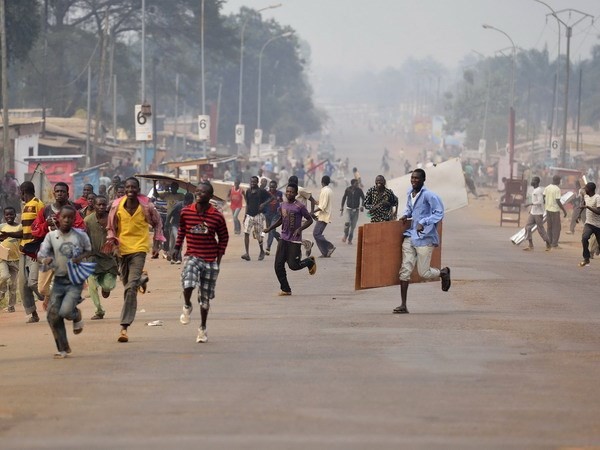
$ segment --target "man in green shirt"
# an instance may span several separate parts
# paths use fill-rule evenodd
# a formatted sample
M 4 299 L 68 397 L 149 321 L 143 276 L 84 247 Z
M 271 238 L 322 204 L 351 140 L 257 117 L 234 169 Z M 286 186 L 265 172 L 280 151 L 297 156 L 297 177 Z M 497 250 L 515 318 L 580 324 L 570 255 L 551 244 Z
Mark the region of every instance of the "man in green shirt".
M 94 207 L 96 211 L 85 218 L 86 230 L 91 242 L 92 252 L 89 261 L 96 262 L 95 273 L 88 278 L 88 289 L 90 297 L 96 308 L 95 314 L 90 319 L 95 320 L 103 319 L 105 312 L 102 307 L 98 293 L 98 288 L 101 288 L 103 298 L 107 298 L 115 287 L 118 273 L 116 258 L 111 254 L 102 253 L 101 249 L 106 240 L 107 234 L 106 230 L 108 219 L 108 201 L 106 197 L 102 195 L 98 195 L 95 200 Z

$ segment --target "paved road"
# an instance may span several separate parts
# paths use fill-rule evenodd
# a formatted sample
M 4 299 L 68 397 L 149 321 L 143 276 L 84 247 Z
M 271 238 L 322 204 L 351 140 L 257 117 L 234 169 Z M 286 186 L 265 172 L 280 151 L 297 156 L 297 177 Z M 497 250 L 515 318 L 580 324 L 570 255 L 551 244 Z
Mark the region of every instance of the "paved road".
M 600 446 L 600 353 L 598 263 L 579 270 L 579 248 L 566 242 L 561 251 L 525 253 L 507 242 L 514 229 L 500 228 L 486 216 L 484 203 L 476 202 L 469 207 L 449 214 L 444 224 L 444 263 L 452 266 L 453 288 L 444 294 L 437 282 L 410 286 L 409 315 L 392 315 L 391 310 L 399 304 L 398 287 L 355 292 L 353 287 L 355 248 L 340 243 L 332 259 L 319 260 L 318 273 L 310 278 L 306 272 L 290 274 L 294 296 L 280 299 L 270 257 L 256 262 L 256 248 L 251 248 L 252 262 L 241 261 L 241 239 L 235 236 L 225 260 L 209 322 L 209 344 L 196 344 L 197 307 L 190 326 L 180 326 L 179 268 L 164 261 L 149 261 L 151 291 L 142 298 L 128 344 L 116 343 L 122 289 L 105 302 L 108 313 L 104 321 L 87 321 L 83 334 L 69 337 L 74 354 L 65 360 L 52 360 L 53 342 L 46 322 L 25 326 L 23 314 L 0 314 L 0 448 L 144 448 L 254 448 L 258 449 L 439 448 L 544 448 Z M 339 242 L 342 224 L 338 219 L 325 233 Z M 83 302 L 84 317 L 93 315 L 91 301 Z M 163 327 L 143 326 L 152 320 L 164 320 Z

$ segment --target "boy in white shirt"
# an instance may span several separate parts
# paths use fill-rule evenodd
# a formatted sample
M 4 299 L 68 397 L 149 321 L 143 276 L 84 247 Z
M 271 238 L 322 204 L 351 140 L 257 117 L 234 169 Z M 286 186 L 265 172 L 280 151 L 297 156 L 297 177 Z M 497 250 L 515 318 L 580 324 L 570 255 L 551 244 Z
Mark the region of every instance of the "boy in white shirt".
M 69 278 L 68 261 L 78 264 L 85 258 L 91 254 L 91 244 L 86 232 L 72 227 L 77 213 L 71 205 L 64 205 L 59 212 L 59 225 L 57 229 L 49 232 L 42 243 L 38 254 L 38 258 L 44 266 L 51 266 L 54 270 L 54 282 L 51 293 L 47 319 L 54 336 L 58 352 L 53 356 L 57 359 L 64 359 L 71 350 L 67 338 L 64 319 L 73 320 L 73 332 L 78 335 L 83 329 L 83 322 L 81 313 L 77 306 L 81 299 L 84 278 L 80 283 L 75 284 Z M 44 309 L 48 303 L 44 300 Z

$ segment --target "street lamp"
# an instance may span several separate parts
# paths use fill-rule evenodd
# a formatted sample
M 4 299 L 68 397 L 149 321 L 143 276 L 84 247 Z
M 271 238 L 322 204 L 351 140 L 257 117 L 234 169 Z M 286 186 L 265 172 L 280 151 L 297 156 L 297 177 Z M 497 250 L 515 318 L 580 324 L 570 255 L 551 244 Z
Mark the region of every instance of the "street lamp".
M 510 99 L 509 122 L 509 154 L 510 174 L 510 178 L 513 179 L 514 151 L 515 129 L 514 91 L 515 79 L 516 53 L 516 47 L 511 37 L 504 31 L 488 24 L 484 24 L 481 26 L 485 29 L 492 29 L 502 34 L 508 38 L 512 47 L 512 63 L 511 76 Z
M 243 85 L 243 65 L 244 43 L 244 35 L 247 23 L 252 16 L 248 16 L 244 21 L 241 28 L 240 37 L 240 70 L 239 79 L 238 114 L 238 125 L 242 125 L 242 107 Z M 278 3 L 257 10 L 257 13 L 270 9 L 274 9 L 283 5 Z
M 540 0 L 534 0 L 537 2 L 544 5 L 551 11 L 550 15 L 554 17 L 559 25 L 559 57 L 560 55 L 560 24 L 564 25 L 566 32 L 566 66 L 564 102 L 564 113 L 563 132 L 561 152 L 561 165 L 566 168 L 566 152 L 567 136 L 568 114 L 568 97 L 569 87 L 570 65 L 570 42 L 572 35 L 572 28 L 589 16 L 592 20 L 592 25 L 594 21 L 594 17 L 582 11 L 571 9 L 556 11 L 546 3 Z M 572 11 L 582 15 L 577 21 L 570 25 L 558 17 L 558 13 L 567 12 L 568 11 L 570 15 Z M 558 77 L 557 79 L 557 89 L 558 87 Z
M 262 64 L 262 59 L 263 53 L 266 47 L 272 42 L 278 39 L 288 37 L 293 35 L 293 31 L 289 31 L 282 34 L 273 37 L 266 41 L 262 47 L 259 54 L 258 79 L 258 99 L 257 103 L 258 107 L 257 112 L 257 129 L 261 129 L 261 100 L 262 96 L 261 92 Z

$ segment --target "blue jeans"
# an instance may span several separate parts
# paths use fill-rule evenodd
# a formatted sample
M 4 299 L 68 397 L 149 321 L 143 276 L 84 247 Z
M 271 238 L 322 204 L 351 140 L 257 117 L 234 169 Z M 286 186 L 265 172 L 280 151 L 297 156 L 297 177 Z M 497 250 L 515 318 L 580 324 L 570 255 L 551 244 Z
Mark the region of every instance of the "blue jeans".
M 240 213 L 241 209 L 242 208 L 236 208 L 233 212 L 234 232 L 236 234 L 240 234 L 241 232 L 241 225 L 240 221 L 238 217 Z
M 334 246 L 332 243 L 327 240 L 323 234 L 325 229 L 327 225 L 327 222 L 320 221 L 316 221 L 313 231 L 313 236 L 320 251 L 323 256 L 327 256 L 329 252 Z
M 280 240 L 280 235 L 275 229 L 270 232 L 269 233 L 267 239 L 267 244 L 266 249 L 270 250 L 274 239 Z M 280 218 L 279 214 L 265 214 L 265 218 L 266 226 L 270 226 L 276 222 Z
M 582 239 L 583 255 L 584 260 L 589 261 L 590 257 L 591 257 L 591 253 L 589 249 L 589 241 L 592 235 L 595 235 L 598 243 L 600 244 L 600 228 L 594 226 L 586 222 L 582 235 Z
M 69 348 L 64 321 L 64 319 L 76 321 L 81 321 L 81 313 L 76 307 L 80 301 L 83 285 L 72 285 L 67 276 L 61 277 L 55 277 L 51 295 L 50 304 L 47 315 L 47 319 L 54 337 L 58 351 L 65 351 Z
M 348 243 L 352 241 L 354 236 L 354 231 L 356 227 L 358 221 L 359 215 L 359 208 L 346 208 L 346 220 L 344 226 L 344 237 L 348 239 Z

